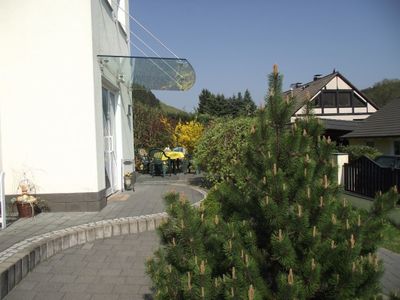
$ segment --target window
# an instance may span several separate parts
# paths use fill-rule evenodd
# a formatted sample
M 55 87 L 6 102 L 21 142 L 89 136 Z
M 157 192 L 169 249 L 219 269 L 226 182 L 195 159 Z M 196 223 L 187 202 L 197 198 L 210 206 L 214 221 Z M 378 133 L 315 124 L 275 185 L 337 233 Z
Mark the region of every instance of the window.
M 353 106 L 356 107 L 365 107 L 368 105 L 362 100 L 361 100 L 359 96 L 354 93 L 353 92 L 353 96 L 352 98 L 353 102 Z
M 323 106 L 326 108 L 333 108 L 337 107 L 336 102 L 336 92 L 323 92 L 321 97 L 322 99 Z
M 400 141 L 394 141 L 394 155 L 400 155 Z
M 318 108 L 321 107 L 320 95 L 317 96 L 313 99 L 312 104 L 313 106 Z
M 338 92 L 338 103 L 339 107 L 351 107 L 351 92 Z

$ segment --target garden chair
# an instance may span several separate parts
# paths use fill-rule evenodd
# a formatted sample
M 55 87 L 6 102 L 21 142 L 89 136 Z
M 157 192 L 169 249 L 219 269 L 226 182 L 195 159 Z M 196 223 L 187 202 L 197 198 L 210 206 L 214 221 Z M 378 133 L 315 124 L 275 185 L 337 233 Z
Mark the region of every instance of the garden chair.
M 154 148 L 149 150 L 149 173 L 153 176 L 158 175 L 165 176 L 167 171 L 172 169 L 171 168 L 171 161 L 167 154 L 162 150 L 158 148 Z M 171 173 L 170 171 L 170 175 L 171 177 Z
M 149 173 L 149 158 L 147 152 L 144 150 L 146 149 L 139 149 L 139 150 L 136 156 L 136 165 L 137 163 L 136 169 L 143 173 L 144 174 Z

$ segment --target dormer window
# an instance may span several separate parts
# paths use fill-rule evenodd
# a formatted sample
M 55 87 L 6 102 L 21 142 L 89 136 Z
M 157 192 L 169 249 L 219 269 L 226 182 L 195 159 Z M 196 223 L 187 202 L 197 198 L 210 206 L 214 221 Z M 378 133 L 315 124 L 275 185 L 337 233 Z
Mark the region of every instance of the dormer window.
M 337 97 L 338 99 L 338 106 L 341 107 L 351 107 L 351 99 L 352 93 L 347 91 L 343 92 L 344 91 L 338 91 Z

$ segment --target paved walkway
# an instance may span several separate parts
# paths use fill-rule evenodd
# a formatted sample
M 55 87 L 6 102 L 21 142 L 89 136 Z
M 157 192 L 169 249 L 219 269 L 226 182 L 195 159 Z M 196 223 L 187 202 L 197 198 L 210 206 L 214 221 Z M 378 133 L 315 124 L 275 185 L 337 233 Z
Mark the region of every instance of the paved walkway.
M 169 191 L 175 191 L 184 194 L 192 203 L 200 201 L 205 196 L 195 187 L 189 186 L 182 180 L 170 180 L 160 181 L 160 176 L 153 179 L 150 176 L 149 181 L 138 183 L 135 187 L 135 192 L 129 192 L 117 194 L 109 198 L 106 207 L 98 212 L 70 212 L 48 213 L 42 213 L 33 218 L 20 219 L 4 230 L 0 231 L 0 252 L 6 249 L 16 243 L 33 236 L 78 225 L 104 220 L 124 217 L 146 215 L 165 211 L 163 195 Z
M 119 299 L 151 299 L 151 281 L 145 273 L 145 261 L 159 245 L 159 240 L 155 231 L 137 234 L 114 237 L 89 243 L 72 248 L 57 254 L 39 265 L 12 290 L 5 300 L 24 299 L 28 300 L 61 299 L 65 300 L 70 299 Z M 378 256 L 384 260 L 385 272 L 381 280 L 384 294 L 388 294 L 400 287 L 400 277 L 398 277 L 398 266 L 400 266 L 400 255 L 394 255 L 385 249 L 379 249 Z
M 145 273 L 145 259 L 150 256 L 158 246 L 158 235 L 154 232 L 145 232 L 145 233 L 114 237 L 109 239 L 99 240 L 72 248 L 57 254 L 39 265 L 30 273 L 6 296 L 5 300 L 43 300 L 47 299 L 58 300 L 77 299 L 82 300 L 86 299 L 90 300 L 105 299 L 109 300 L 118 299 L 151 299 L 151 281 Z

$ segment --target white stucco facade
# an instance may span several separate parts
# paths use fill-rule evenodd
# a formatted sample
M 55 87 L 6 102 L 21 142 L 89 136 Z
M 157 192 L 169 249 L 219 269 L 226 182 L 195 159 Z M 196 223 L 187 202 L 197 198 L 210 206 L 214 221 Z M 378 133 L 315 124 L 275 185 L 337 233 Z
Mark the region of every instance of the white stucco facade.
M 129 88 L 122 83 L 118 83 L 115 75 L 102 71 L 98 62 L 97 55 L 129 55 L 129 43 L 127 39 L 126 30 L 129 34 L 129 19 L 125 18 L 122 23 L 126 26 L 124 31 L 118 20 L 124 17 L 113 4 L 114 10 L 107 0 L 1 0 L 0 5 L 0 35 L 2 39 L 0 73 L 0 85 L 2 93 L 0 100 L 0 165 L 6 173 L 6 194 L 15 194 L 20 180 L 24 173 L 33 181 L 39 194 L 80 193 L 96 193 L 105 189 L 104 142 L 102 96 L 102 86 L 110 90 L 117 96 L 115 115 L 115 158 L 117 165 L 116 170 L 120 171 L 120 162 L 122 158 L 133 158 L 132 120 L 128 113 L 128 108 L 131 103 Z M 120 188 L 120 172 L 116 172 L 117 180 L 117 188 Z M 128 1 L 124 0 L 124 6 L 128 11 Z

